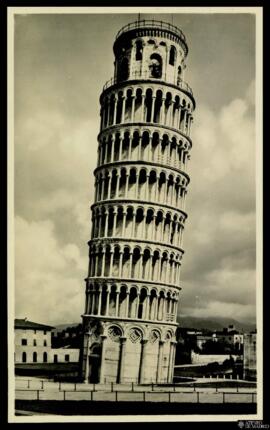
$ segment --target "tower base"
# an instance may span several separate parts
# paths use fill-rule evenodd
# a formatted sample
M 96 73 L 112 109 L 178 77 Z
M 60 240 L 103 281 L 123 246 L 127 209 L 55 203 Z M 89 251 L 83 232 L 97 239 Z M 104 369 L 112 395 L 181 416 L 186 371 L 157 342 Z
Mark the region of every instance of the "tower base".
M 173 379 L 173 371 L 175 355 L 175 338 L 176 324 L 167 324 L 161 327 L 153 322 L 142 322 L 126 320 L 118 321 L 114 319 L 84 316 L 83 318 L 84 330 L 84 339 L 82 359 L 82 377 L 85 382 L 94 383 L 107 383 L 111 382 L 120 383 L 134 383 L 138 384 L 149 383 L 171 383 Z

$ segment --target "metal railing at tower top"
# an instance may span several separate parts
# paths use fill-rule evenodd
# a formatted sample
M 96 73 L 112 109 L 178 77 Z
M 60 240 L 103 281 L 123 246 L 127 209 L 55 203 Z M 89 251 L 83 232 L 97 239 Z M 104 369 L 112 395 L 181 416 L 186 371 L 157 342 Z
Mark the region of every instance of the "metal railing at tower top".
M 129 76 L 125 79 L 121 79 L 118 77 L 112 78 L 106 82 L 104 86 L 103 87 L 103 91 L 112 86 L 119 83 L 119 84 L 133 79 L 136 80 L 136 79 L 140 79 L 144 80 L 149 79 L 154 80 L 159 82 L 162 81 L 166 83 L 166 75 L 159 78 L 157 78 L 151 77 L 149 72 L 142 72 L 134 71 L 129 73 Z M 175 84 L 172 84 L 187 92 L 193 96 L 193 93 L 191 88 L 186 82 L 181 79 Z
M 139 20 L 141 21 L 136 21 L 128 24 L 121 28 L 118 32 L 116 36 L 116 39 L 122 34 L 131 30 L 136 29 L 147 27 L 148 28 L 153 28 L 163 30 L 167 30 L 172 32 L 178 35 L 182 40 L 186 42 L 186 40 L 185 36 L 181 30 L 177 27 L 169 23 L 161 21 L 155 20 Z

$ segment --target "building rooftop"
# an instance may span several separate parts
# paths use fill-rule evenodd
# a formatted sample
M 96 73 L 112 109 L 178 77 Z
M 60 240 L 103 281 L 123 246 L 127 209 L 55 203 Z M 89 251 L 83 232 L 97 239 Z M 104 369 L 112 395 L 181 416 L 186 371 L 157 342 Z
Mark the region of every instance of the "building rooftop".
M 38 323 L 37 323 L 27 320 L 27 318 L 23 318 L 25 319 L 15 319 L 14 323 L 15 329 L 24 329 L 43 330 L 52 330 L 54 327 L 51 326 Z

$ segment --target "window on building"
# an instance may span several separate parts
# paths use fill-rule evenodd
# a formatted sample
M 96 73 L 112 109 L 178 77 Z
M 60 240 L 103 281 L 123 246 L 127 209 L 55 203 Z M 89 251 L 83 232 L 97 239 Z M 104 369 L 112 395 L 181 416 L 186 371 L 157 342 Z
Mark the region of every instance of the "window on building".
M 142 41 L 137 41 L 136 44 L 136 61 L 138 61 L 142 60 L 142 54 L 143 48 Z
M 43 354 L 43 362 L 46 363 L 47 361 L 47 354 L 45 351 Z
M 35 362 L 36 364 L 37 360 L 37 352 L 33 352 L 33 362 Z
M 33 346 L 37 346 L 37 342 L 35 338 L 33 341 Z
M 171 46 L 169 56 L 169 63 L 170 65 L 174 65 L 175 64 L 176 50 L 174 46 Z
M 36 334 L 36 330 L 34 330 L 34 334 Z
M 69 354 L 66 354 L 65 357 L 65 362 L 69 362 L 70 357 Z
M 44 340 L 44 346 L 47 346 L 47 340 Z
M 48 334 L 47 333 L 46 329 L 45 331 L 44 329 L 44 335 Z
M 57 363 L 58 361 L 58 357 L 56 353 L 54 356 L 54 363 Z
M 23 363 L 27 362 L 27 356 L 26 352 L 23 352 L 22 355 L 22 361 Z
M 26 346 L 27 344 L 27 339 L 22 339 L 21 341 L 21 345 Z
M 156 54 L 152 54 L 150 58 L 150 63 L 149 67 L 150 69 L 151 77 L 156 78 L 161 78 L 162 76 L 162 59 L 160 55 Z

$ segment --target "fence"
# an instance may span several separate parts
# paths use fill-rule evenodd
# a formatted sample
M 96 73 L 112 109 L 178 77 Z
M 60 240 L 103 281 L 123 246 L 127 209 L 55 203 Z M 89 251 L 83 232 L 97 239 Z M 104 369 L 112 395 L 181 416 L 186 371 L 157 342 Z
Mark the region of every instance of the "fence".
M 134 392 L 112 391 L 108 392 L 89 390 L 69 390 L 47 391 L 43 389 L 32 390 L 16 389 L 16 400 L 33 400 L 40 401 L 44 400 L 67 401 L 90 401 L 135 402 L 152 402 L 175 403 L 239 403 L 256 403 L 257 399 L 256 393 L 217 392 L 201 392 L 197 391 L 189 392 L 156 392 L 142 391 Z

